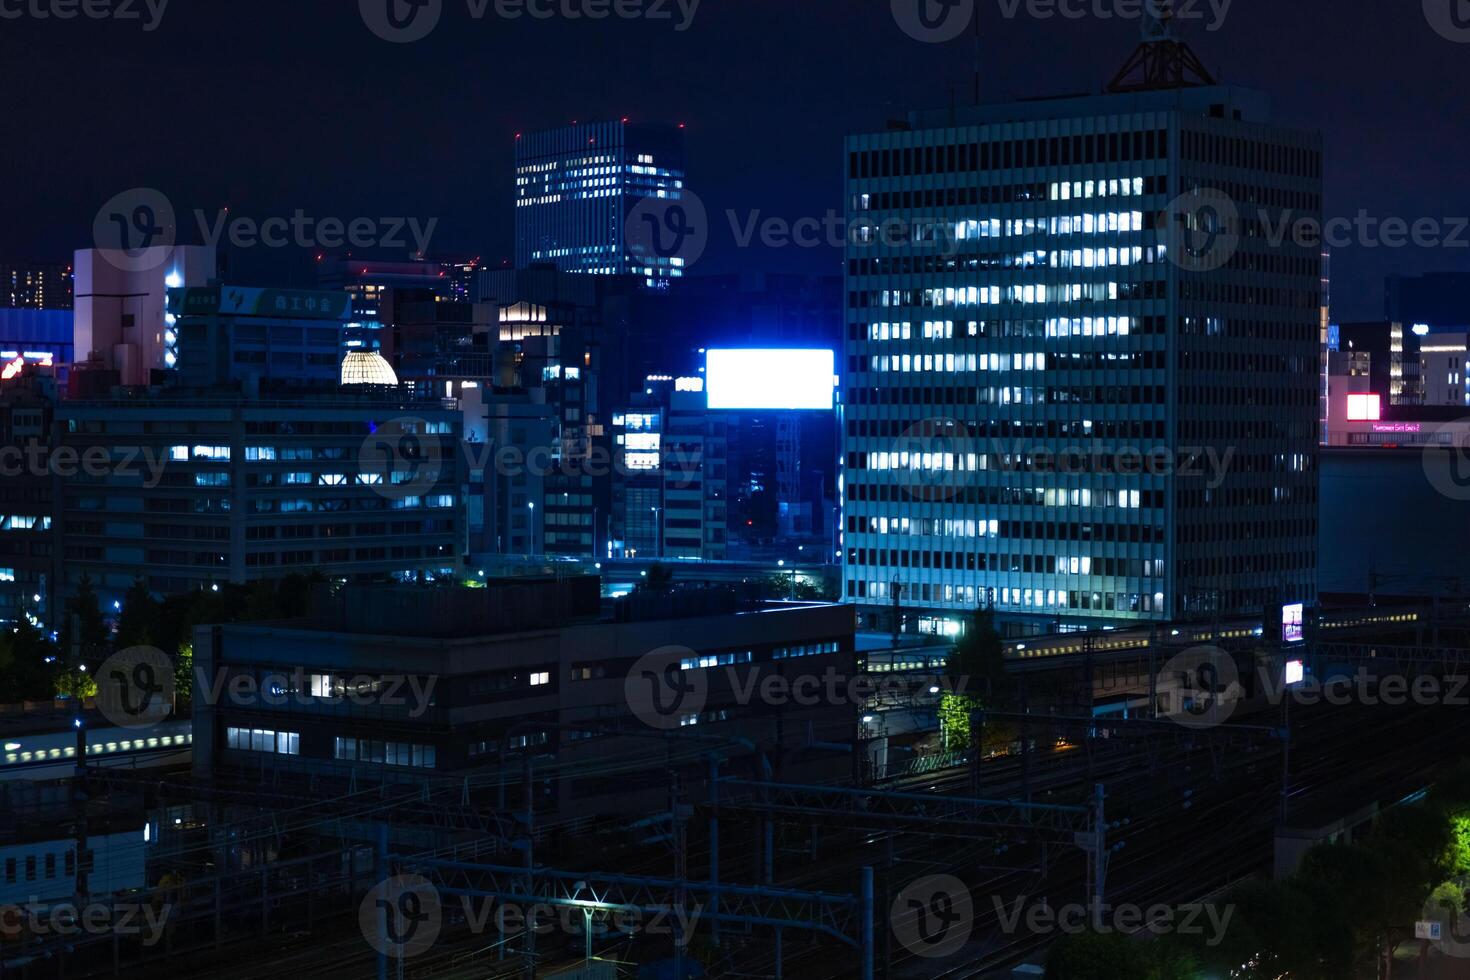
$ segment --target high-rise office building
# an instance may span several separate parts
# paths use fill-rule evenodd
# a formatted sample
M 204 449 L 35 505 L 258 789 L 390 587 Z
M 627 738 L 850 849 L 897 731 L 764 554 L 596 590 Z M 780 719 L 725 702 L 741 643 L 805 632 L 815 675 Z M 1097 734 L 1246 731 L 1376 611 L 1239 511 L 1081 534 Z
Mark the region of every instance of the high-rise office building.
M 1184 63 L 1144 43 L 1141 82 L 1116 81 L 1110 94 L 985 106 L 912 116 L 908 127 L 848 139 L 849 219 L 844 441 L 845 592 L 868 626 L 956 632 L 969 609 L 990 602 L 1010 632 L 1255 613 L 1276 602 L 1313 601 L 1315 594 L 1321 256 L 1318 249 L 1266 243 L 1265 221 L 1321 213 L 1321 142 L 1318 134 L 1274 124 L 1263 95 L 1168 74 Z
M 73 281 L 72 266 L 62 263 L 24 263 L 0 262 L 0 307 L 64 310 L 73 309 Z
M 681 127 L 661 124 L 636 124 L 625 121 L 588 123 L 517 135 L 515 153 L 516 175 L 516 265 L 520 269 L 547 262 L 564 271 L 609 275 L 636 274 L 649 286 L 684 274 L 681 256 L 631 247 L 625 226 L 632 211 L 646 198 L 681 199 L 685 185 L 684 139 Z

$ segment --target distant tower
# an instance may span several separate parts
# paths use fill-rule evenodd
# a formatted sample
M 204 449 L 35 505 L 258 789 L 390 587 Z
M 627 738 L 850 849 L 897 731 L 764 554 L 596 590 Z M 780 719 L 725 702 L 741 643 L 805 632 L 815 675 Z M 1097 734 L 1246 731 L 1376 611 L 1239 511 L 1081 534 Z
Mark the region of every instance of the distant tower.
M 1148 0 L 1144 5 L 1144 16 L 1142 22 L 1142 42 L 1108 86 L 1108 92 L 1116 93 L 1215 85 L 1216 80 L 1187 44 L 1174 37 L 1174 13 L 1172 0 Z

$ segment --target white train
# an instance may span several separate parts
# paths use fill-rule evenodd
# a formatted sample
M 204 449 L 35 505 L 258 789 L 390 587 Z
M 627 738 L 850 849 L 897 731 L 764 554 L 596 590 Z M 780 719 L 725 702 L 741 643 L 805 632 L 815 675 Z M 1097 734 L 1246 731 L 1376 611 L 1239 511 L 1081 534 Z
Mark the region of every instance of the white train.
M 130 768 L 144 768 L 188 764 L 192 754 L 192 721 L 172 719 L 144 729 L 132 729 L 110 726 L 86 729 L 87 764 L 91 766 Z M 42 780 L 70 776 L 76 764 L 77 736 L 73 728 L 57 731 L 0 736 L 0 780 Z

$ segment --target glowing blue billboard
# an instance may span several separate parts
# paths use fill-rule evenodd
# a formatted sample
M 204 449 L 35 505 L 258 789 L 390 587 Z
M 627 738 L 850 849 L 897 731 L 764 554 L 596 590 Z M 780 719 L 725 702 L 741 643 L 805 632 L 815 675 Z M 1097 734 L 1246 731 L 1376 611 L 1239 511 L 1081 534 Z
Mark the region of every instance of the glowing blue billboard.
M 831 349 L 711 349 L 706 352 L 706 388 L 709 409 L 788 410 L 831 410 L 834 404 L 835 354 Z

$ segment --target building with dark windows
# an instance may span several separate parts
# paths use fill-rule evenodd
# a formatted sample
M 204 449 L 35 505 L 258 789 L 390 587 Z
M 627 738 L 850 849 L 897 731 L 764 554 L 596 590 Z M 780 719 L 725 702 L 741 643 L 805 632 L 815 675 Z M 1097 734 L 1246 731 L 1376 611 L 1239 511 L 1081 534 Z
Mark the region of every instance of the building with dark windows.
M 71 310 L 73 306 L 73 268 L 65 263 L 24 264 L 0 261 L 0 308 L 22 308 L 52 310 Z
M 1122 82 L 1109 94 L 993 105 L 911 116 L 907 125 L 848 140 L 849 223 L 844 440 L 845 593 L 867 624 L 952 633 L 974 606 L 991 603 L 1010 632 L 1260 612 L 1278 600 L 1311 602 L 1315 594 L 1320 361 L 1321 254 L 1317 249 L 1265 242 L 1263 222 L 1321 214 L 1322 153 L 1320 135 L 1274 123 L 1265 96 L 1209 81 Z
M 762 602 L 738 589 L 712 588 L 627 596 L 604 613 L 596 576 L 490 579 L 483 588 L 429 589 L 403 587 L 317 590 L 308 615 L 298 620 L 198 627 L 195 632 L 195 667 L 221 682 L 221 690 L 270 690 L 272 698 L 223 698 L 195 705 L 194 774 L 221 783 L 267 779 L 273 786 L 311 785 L 317 793 L 350 782 L 361 789 L 381 782 L 426 785 L 451 777 L 493 808 L 497 781 L 485 777 L 504 766 L 562 773 L 538 789 L 538 820 L 649 811 L 667 803 L 670 778 L 707 778 L 711 748 L 729 757 L 728 770 L 752 771 L 756 751 L 782 779 L 815 784 L 850 775 L 860 705 L 839 695 L 780 697 L 768 693 L 795 679 L 835 676 L 839 692 L 855 670 L 854 619 L 849 605 Z M 657 702 L 628 686 L 641 680 L 639 663 L 681 672 L 695 695 Z M 696 749 L 669 754 L 671 728 Z
M 685 274 L 681 257 L 633 251 L 625 227 L 632 209 L 647 198 L 681 199 L 685 185 L 685 153 L 682 129 L 674 125 L 637 123 L 624 121 L 581 123 L 517 136 L 515 147 L 516 185 L 516 266 L 520 269 L 547 262 L 566 272 L 638 276 L 647 287 Z
M 41 624 L 49 623 L 57 601 L 55 590 L 60 574 L 60 557 L 52 531 L 55 500 L 59 482 L 51 457 L 58 384 L 49 369 L 30 366 L 13 377 L 0 381 L 0 623 L 13 623 L 28 615 Z
M 57 520 L 69 585 L 89 574 L 105 604 L 120 598 L 140 573 L 155 593 L 166 594 L 298 572 L 317 572 L 346 581 L 439 580 L 460 575 L 466 546 L 457 454 L 461 415 L 438 400 L 420 400 L 346 388 L 265 393 L 257 399 L 221 388 L 121 390 L 110 400 L 63 401 L 57 409 L 60 451 L 101 462 L 65 481 Z M 438 446 L 428 458 L 416 457 L 411 446 Z
M 177 370 L 184 385 L 202 388 L 239 383 L 330 384 L 339 381 L 345 330 L 352 313 L 352 300 L 345 292 L 296 290 L 222 285 L 169 289 L 167 311 L 174 321 L 170 327 L 175 340 Z
M 475 286 L 480 274 L 480 258 L 431 260 L 418 258 L 402 261 L 386 261 L 324 256 L 318 260 L 317 284 L 320 289 L 347 291 L 352 297 L 353 311 L 344 340 L 346 349 L 382 350 L 391 362 L 394 348 L 394 328 L 400 321 L 400 310 L 404 304 L 438 300 L 469 302 L 474 299 Z
M 701 378 L 651 378 L 645 391 L 631 398 L 626 410 L 612 416 L 615 468 L 613 507 L 607 557 L 722 560 L 728 555 L 728 420 L 723 414 L 708 411 Z

